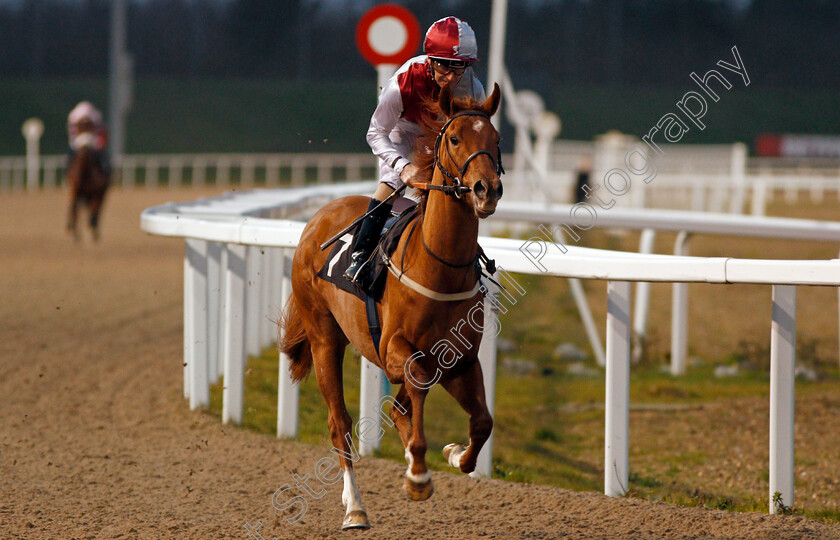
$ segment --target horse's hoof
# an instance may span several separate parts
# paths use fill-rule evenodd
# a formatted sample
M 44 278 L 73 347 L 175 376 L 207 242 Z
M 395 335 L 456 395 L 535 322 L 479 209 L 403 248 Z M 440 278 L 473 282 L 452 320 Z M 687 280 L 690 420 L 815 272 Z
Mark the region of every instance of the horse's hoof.
M 434 492 L 433 484 L 431 479 L 424 483 L 417 483 L 413 482 L 407 478 L 403 479 L 404 488 L 409 499 L 415 501 L 419 501 L 426 500 L 431 497 Z
M 368 529 L 371 527 L 365 511 L 356 510 L 348 513 L 345 518 L 342 526 L 342 530 L 359 529 Z
M 452 443 L 445 446 L 442 452 L 449 465 L 455 468 L 460 468 L 460 460 L 466 450 L 464 446 L 456 443 Z

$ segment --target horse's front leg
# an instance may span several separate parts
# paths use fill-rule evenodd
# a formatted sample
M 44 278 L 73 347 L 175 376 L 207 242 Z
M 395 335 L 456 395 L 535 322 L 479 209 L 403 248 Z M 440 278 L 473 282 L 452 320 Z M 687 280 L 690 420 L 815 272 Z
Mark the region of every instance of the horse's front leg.
M 483 375 L 479 361 L 475 359 L 466 369 L 464 373 L 458 377 L 442 383 L 444 387 L 470 416 L 469 431 L 470 444 L 467 448 L 455 443 L 447 445 L 443 451 L 444 456 L 452 467 L 458 468 L 465 473 L 472 473 L 475 469 L 478 456 L 483 446 L 488 439 L 493 427 L 493 421 L 487 406 L 483 381 Z
M 71 189 L 70 198 L 70 206 L 68 212 L 67 230 L 71 233 L 76 241 L 80 240 L 80 236 L 77 229 L 77 222 L 79 201 L 74 190 Z
M 425 458 L 427 447 L 423 426 L 424 404 L 428 390 L 410 387 L 407 391 L 411 401 L 412 417 L 412 430 L 408 445 L 405 451 L 405 455 L 408 465 L 405 476 L 404 487 L 408 496 L 412 500 L 426 500 L 433 494 L 434 490 L 431 478 L 431 474 L 426 465 Z
M 100 237 L 98 225 L 99 225 L 99 218 L 104 198 L 104 192 L 102 195 L 98 195 L 93 197 L 90 203 L 89 210 L 90 215 L 89 219 L 89 223 L 92 233 L 94 241 L 98 241 Z
M 407 392 L 405 386 L 401 386 L 397 394 L 389 415 L 394 423 L 402 442 L 404 448 L 408 448 L 412 432 L 412 424 L 411 419 L 412 411 L 411 402 Z
M 405 455 L 408 465 L 404 480 L 404 488 L 410 500 L 424 500 L 429 498 L 434 492 L 431 476 L 425 461 L 425 455 L 427 448 L 423 427 L 424 405 L 432 379 L 418 362 L 411 361 L 412 355 L 417 351 L 402 337 L 392 340 L 389 344 L 388 353 L 389 367 L 399 364 L 404 366 L 405 382 L 397 397 L 397 402 L 410 406 L 410 411 L 403 415 L 398 411 L 391 411 L 405 448 Z

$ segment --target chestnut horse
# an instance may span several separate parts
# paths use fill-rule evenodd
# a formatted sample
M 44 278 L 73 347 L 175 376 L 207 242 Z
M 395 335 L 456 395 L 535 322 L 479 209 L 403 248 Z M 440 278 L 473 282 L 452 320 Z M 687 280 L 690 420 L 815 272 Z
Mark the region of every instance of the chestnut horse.
M 110 178 L 95 165 L 94 151 L 89 145 L 85 144 L 77 149 L 75 156 L 69 166 L 66 174 L 70 193 L 70 205 L 67 226 L 68 231 L 72 233 L 76 241 L 80 241 L 80 235 L 77 229 L 78 208 L 82 203 L 88 207 L 89 215 L 89 224 L 91 228 L 94 241 L 99 241 L 99 218 L 105 195 L 110 183 Z
M 281 349 L 291 360 L 290 374 L 297 382 L 306 376 L 314 363 L 318 385 L 328 408 L 328 421 L 334 452 L 340 455 L 344 482 L 342 501 L 346 507 L 343 529 L 370 527 L 353 471 L 353 461 L 359 458 L 351 439 L 351 418 L 346 409 L 343 392 L 342 367 L 345 347 L 351 342 L 363 356 L 384 370 L 389 382 L 400 387 L 390 412 L 403 444 L 408 465 L 403 484 L 410 500 L 425 500 L 433 494 L 431 476 L 425 462 L 426 444 L 423 425 L 424 401 L 430 387 L 439 382 L 470 416 L 468 447 L 452 443 L 443 449 L 449 464 L 467 474 L 475 470 L 478 454 L 491 433 L 493 422 L 486 403 L 482 372 L 477 356 L 483 322 L 482 298 L 477 267 L 479 219 L 492 215 L 502 194 L 499 137 L 490 120 L 501 99 L 498 84 L 484 103 L 454 98 L 446 86 L 434 106 L 435 120 L 425 120 L 416 162 L 436 186 L 463 184 L 465 194 L 430 190 L 413 234 L 404 234 L 395 250 L 394 267 L 389 271 L 379 309 L 381 332 L 379 354 L 372 341 L 363 301 L 316 276 L 329 254 L 318 247 L 366 210 L 370 198 L 358 196 L 341 198 L 330 203 L 315 214 L 304 229 L 294 257 L 291 276 L 293 291 L 280 323 Z M 453 345 L 440 360 L 442 339 L 451 330 L 458 332 L 458 350 Z M 405 283 L 419 283 L 418 292 Z M 395 276 L 404 271 L 402 281 Z

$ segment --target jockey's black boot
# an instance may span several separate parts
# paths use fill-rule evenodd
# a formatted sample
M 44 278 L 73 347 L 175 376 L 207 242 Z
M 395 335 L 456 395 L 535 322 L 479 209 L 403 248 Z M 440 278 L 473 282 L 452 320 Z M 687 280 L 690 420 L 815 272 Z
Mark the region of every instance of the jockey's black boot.
M 354 236 L 352 248 L 351 263 L 344 273 L 345 278 L 365 289 L 370 286 L 369 280 L 370 272 L 366 264 L 376 245 L 383 226 L 392 208 L 392 204 L 383 204 L 361 221 L 357 232 Z M 382 202 L 372 199 L 368 207 L 369 212 Z

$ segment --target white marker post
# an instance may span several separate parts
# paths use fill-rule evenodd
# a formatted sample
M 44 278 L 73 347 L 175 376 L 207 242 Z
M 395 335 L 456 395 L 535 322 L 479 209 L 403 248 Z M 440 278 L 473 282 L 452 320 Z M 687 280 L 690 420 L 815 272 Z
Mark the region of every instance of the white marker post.
M 22 133 L 26 141 L 26 178 L 25 189 L 29 190 L 38 187 L 39 180 L 40 164 L 39 143 L 44 131 L 44 124 L 39 118 L 29 118 L 22 124 Z

